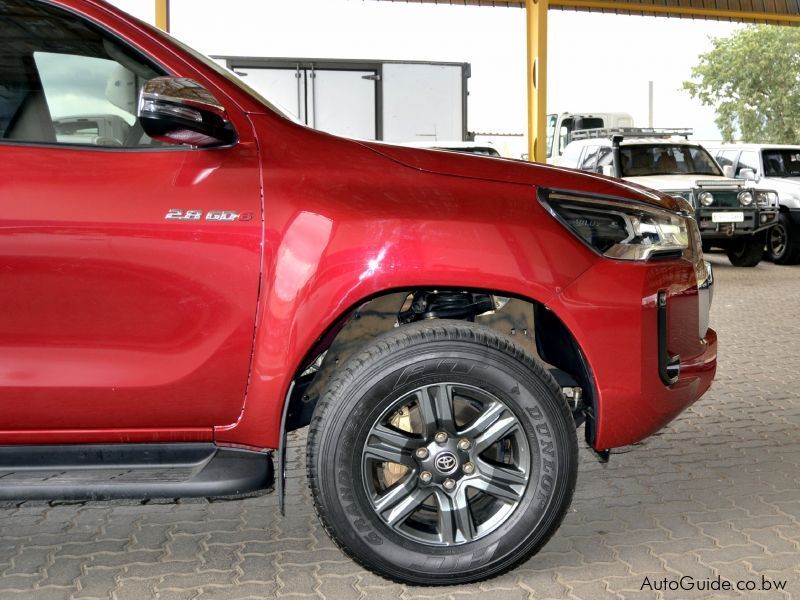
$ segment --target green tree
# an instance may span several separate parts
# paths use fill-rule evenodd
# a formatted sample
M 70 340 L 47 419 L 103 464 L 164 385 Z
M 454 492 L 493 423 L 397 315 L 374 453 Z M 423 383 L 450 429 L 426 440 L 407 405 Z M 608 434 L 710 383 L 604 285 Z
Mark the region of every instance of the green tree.
M 700 57 L 699 63 L 692 70 L 692 81 L 684 82 L 684 88 L 706 105 L 714 107 L 717 115 L 716 122 L 725 142 L 731 142 L 738 138 L 749 143 L 779 143 L 800 144 L 800 28 L 762 25 L 743 28 L 730 37 L 712 39 L 713 49 Z

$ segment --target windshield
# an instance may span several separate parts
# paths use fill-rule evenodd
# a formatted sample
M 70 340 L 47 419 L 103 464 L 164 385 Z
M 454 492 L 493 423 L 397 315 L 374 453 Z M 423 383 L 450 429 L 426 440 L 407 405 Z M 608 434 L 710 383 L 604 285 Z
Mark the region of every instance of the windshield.
M 621 169 L 623 177 L 636 176 L 662 175 L 701 175 L 722 176 L 721 170 L 705 149 L 700 146 L 660 144 L 656 145 L 633 145 L 621 147 Z
M 764 172 L 766 177 L 800 177 L 800 149 L 796 150 L 784 149 L 786 150 L 763 150 L 763 156 Z

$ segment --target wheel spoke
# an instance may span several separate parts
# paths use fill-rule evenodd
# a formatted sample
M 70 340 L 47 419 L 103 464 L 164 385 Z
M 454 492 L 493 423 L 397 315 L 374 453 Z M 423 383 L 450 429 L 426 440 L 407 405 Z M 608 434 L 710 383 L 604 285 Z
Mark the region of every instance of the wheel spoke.
M 481 474 L 494 481 L 509 485 L 526 485 L 528 480 L 528 475 L 523 471 L 510 467 L 512 466 L 493 465 L 483 460 L 478 459 L 478 469 Z
M 382 514 L 387 524 L 393 527 L 400 525 L 403 521 L 421 505 L 430 494 L 430 491 L 415 487 L 410 493 L 400 496 L 399 501 L 395 503 L 392 507 L 384 511 Z
M 441 541 L 447 543 L 461 543 L 470 541 L 475 537 L 476 533 L 465 489 L 462 485 L 452 496 L 440 490 L 435 493 L 439 507 L 439 533 Z
M 383 425 L 376 425 L 370 433 L 367 444 L 364 449 L 364 455 L 378 460 L 410 466 L 414 464 L 411 454 L 416 441 L 411 437 L 401 432 L 389 428 Z
M 417 486 L 417 482 L 413 472 L 410 472 L 405 478 L 391 487 L 375 499 L 375 507 L 377 512 L 381 513 L 395 506 L 406 498 L 410 494 L 412 493 Z
M 455 425 L 453 413 L 452 398 L 452 386 L 445 384 L 431 386 L 426 390 L 434 407 L 438 428 L 451 433 L 455 433 Z
M 523 471 L 506 466 L 493 465 L 479 459 L 478 464 L 479 477 L 469 483 L 484 492 L 510 503 L 519 502 L 528 480 L 527 474 Z
M 518 427 L 517 419 L 512 415 L 509 415 L 498 419 L 475 438 L 474 441 L 476 452 L 479 454 L 506 436 L 510 432 Z
M 476 437 L 496 422 L 507 409 L 499 402 L 492 402 L 485 406 L 483 412 L 467 427 L 458 434 L 471 439 Z
M 508 475 L 509 479 L 495 478 L 491 478 L 483 474 L 476 479 L 470 480 L 469 485 L 510 504 L 514 504 L 520 501 L 524 488 L 524 477 L 522 484 L 514 484 L 508 480 L 514 476 Z
M 419 391 L 417 398 L 421 417 L 425 430 L 425 434 L 428 439 L 437 431 L 443 430 L 452 434 L 456 433 L 452 402 L 452 387 L 446 383 L 427 387 Z

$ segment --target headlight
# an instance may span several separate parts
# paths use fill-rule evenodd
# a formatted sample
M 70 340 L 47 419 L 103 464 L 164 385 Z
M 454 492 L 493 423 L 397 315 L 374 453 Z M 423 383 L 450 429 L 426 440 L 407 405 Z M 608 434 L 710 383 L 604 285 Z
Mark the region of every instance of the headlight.
M 778 204 L 778 195 L 776 192 L 772 192 L 758 191 L 755 195 L 756 204 L 760 207 L 764 207 L 775 206 Z
M 698 199 L 703 206 L 710 206 L 713 204 L 714 200 L 713 194 L 709 192 L 702 192 L 698 195 Z
M 645 260 L 657 255 L 680 257 L 689 247 L 691 219 L 660 209 L 636 203 L 614 202 L 606 200 L 576 196 L 569 194 L 552 192 L 542 199 L 543 203 L 553 215 L 561 221 L 575 234 L 587 244 L 606 257 L 624 260 Z
M 753 201 L 753 194 L 749 191 L 743 191 L 738 194 L 738 199 L 741 205 L 746 207 L 752 205 Z

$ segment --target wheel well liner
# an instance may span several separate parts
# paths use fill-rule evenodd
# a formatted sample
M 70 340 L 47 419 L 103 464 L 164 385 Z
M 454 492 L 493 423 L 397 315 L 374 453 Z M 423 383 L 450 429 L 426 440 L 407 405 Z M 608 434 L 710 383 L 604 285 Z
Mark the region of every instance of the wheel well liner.
M 332 372 L 354 352 L 375 337 L 398 326 L 397 316 L 406 299 L 417 290 L 406 289 L 389 291 L 363 300 L 357 306 L 349 308 L 332 324 L 309 351 L 293 378 L 295 386 L 284 408 L 286 431 L 298 429 L 309 423 L 317 400 Z M 574 337 L 557 315 L 540 302 L 529 298 L 512 297 L 498 291 L 465 289 L 458 291 L 512 298 L 512 302 L 489 318 L 478 317 L 478 322 L 512 336 L 538 358 L 564 373 L 583 389 L 584 399 L 588 407 L 586 437 L 590 445 L 594 441 L 596 412 L 596 389 L 590 368 Z M 317 369 L 309 369 L 316 361 Z

